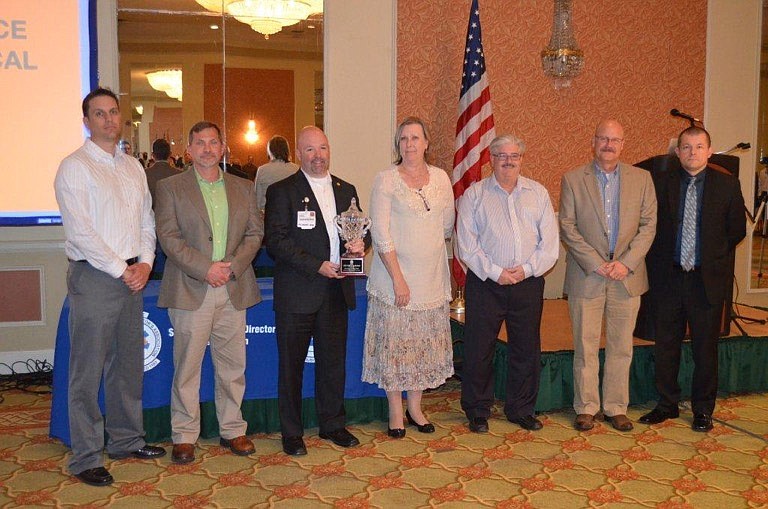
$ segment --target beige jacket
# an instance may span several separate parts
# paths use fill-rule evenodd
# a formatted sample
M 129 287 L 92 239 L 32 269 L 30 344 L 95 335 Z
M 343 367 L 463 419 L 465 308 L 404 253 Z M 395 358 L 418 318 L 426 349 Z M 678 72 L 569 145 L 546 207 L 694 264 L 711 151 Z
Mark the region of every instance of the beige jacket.
M 594 168 L 594 162 L 565 173 L 562 179 L 559 213 L 561 239 L 567 250 L 564 292 L 574 297 L 595 298 L 605 291 L 606 279 L 594 272 L 599 266 L 610 260 L 608 233 L 599 185 Z M 657 219 L 657 202 L 651 174 L 646 170 L 620 163 L 619 231 L 613 259 L 621 262 L 629 268 L 630 274 L 622 281 L 630 296 L 638 296 L 648 291 L 648 279 L 645 262 L 645 257 L 654 239 Z

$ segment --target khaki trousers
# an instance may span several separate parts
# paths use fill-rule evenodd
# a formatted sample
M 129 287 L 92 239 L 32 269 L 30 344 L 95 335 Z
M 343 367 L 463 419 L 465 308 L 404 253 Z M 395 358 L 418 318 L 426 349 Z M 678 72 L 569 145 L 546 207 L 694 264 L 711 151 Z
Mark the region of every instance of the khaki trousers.
M 602 382 L 602 409 L 606 415 L 613 416 L 626 414 L 629 398 L 629 372 L 633 351 L 633 332 L 640 303 L 640 296 L 630 297 L 622 283 L 617 281 L 607 281 L 603 295 L 593 298 L 568 297 L 568 303 L 573 332 L 574 350 L 573 374 L 574 378 L 574 408 L 577 414 L 596 414 L 601 408 L 599 384 L 599 352 L 603 318 L 605 318 L 605 328 L 606 342 Z
M 232 439 L 245 434 L 247 423 L 243 420 L 240 408 L 245 390 L 245 332 L 246 310 L 236 310 L 230 302 L 226 286 L 217 288 L 209 287 L 202 305 L 199 309 L 192 311 L 169 308 L 168 312 L 174 328 L 174 373 L 171 404 L 172 443 L 196 443 L 200 432 L 200 414 L 199 395 L 201 367 L 206 347 L 209 341 L 215 376 L 215 404 L 220 436 L 226 439 Z

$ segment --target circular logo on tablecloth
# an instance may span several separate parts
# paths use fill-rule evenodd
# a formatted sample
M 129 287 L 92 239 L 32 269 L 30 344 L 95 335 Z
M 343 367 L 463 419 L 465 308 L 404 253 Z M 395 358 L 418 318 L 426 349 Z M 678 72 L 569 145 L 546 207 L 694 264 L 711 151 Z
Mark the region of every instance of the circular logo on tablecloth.
M 143 329 L 144 353 L 144 373 L 152 369 L 160 363 L 158 356 L 162 346 L 162 336 L 157 326 L 152 321 L 148 319 L 149 313 L 144 311 Z

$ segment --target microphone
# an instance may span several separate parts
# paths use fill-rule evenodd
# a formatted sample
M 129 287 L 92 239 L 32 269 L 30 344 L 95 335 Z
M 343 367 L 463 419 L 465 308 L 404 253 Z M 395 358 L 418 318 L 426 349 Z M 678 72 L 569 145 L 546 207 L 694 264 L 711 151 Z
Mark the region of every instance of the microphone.
M 670 110 L 670 115 L 677 117 L 686 119 L 692 123 L 702 123 L 702 121 L 692 116 L 682 112 L 675 108 L 674 108 Z
M 751 148 L 751 144 L 748 142 L 741 142 L 726 150 L 715 152 L 715 154 L 726 154 L 726 155 L 739 150 L 747 150 Z M 760 163 L 764 164 L 761 158 Z

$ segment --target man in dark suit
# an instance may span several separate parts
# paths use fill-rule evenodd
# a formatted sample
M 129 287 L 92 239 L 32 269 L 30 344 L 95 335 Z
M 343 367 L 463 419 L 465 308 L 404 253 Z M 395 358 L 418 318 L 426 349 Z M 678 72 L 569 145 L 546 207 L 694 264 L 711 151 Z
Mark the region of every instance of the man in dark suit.
M 655 409 L 639 418 L 641 423 L 654 424 L 679 416 L 678 404 L 681 393 L 678 378 L 682 341 L 688 325 L 695 364 L 692 383 L 693 431 L 710 431 L 717 390 L 718 370 L 717 345 L 722 310 L 728 288 L 732 283 L 732 252 L 746 234 L 743 199 L 738 178 L 720 172 L 707 164 L 712 152 L 710 134 L 701 127 L 690 127 L 680 133 L 676 150 L 682 169 L 656 175 L 654 179 L 658 204 L 658 221 L 656 237 L 647 258 L 649 269 L 651 295 L 656 306 L 655 378 L 660 398 Z
M 149 189 L 152 199 L 153 210 L 155 208 L 157 183 L 160 180 L 175 175 L 179 173 L 178 169 L 172 166 L 168 163 L 171 153 L 171 147 L 167 140 L 161 138 L 154 141 L 152 147 L 152 155 L 155 161 L 153 165 L 145 170 Z
M 158 301 L 158 307 L 167 307 L 174 330 L 174 374 L 171 404 L 171 418 L 173 446 L 172 459 L 175 463 L 189 463 L 195 459 L 195 445 L 200 433 L 199 387 L 203 357 L 209 343 L 215 372 L 215 402 L 221 445 L 242 456 L 253 454 L 255 445 L 245 436 L 247 425 L 240 410 L 245 390 L 246 343 L 245 339 L 246 309 L 260 302 L 261 298 L 251 263 L 263 239 L 263 221 L 257 210 L 254 189 L 250 183 L 222 172 L 218 165 L 223 152 L 222 133 L 214 123 L 198 122 L 190 131 L 188 152 L 193 161 L 192 169 L 160 181 L 157 191 L 156 223 L 158 237 L 168 258 Z
M 274 304 L 279 360 L 278 394 L 283 450 L 288 455 L 306 455 L 301 414 L 303 370 L 311 338 L 313 339 L 316 371 L 315 391 L 320 437 L 343 447 L 357 446 L 360 442 L 345 427 L 344 392 L 348 310 L 355 308 L 354 281 L 339 275 L 340 247 L 362 255 L 370 237 L 343 244 L 333 223 L 334 217 L 349 208 L 352 198 L 359 200 L 354 186 L 329 174 L 330 148 L 324 132 L 316 127 L 306 127 L 298 135 L 296 153 L 302 168 L 294 174 L 270 186 L 267 192 L 265 244 L 276 262 L 274 273 Z
M 171 147 L 167 140 L 161 138 L 154 141 L 152 147 L 152 153 L 155 163 L 150 167 L 145 170 L 147 182 L 152 199 L 152 208 L 155 209 L 157 183 L 161 180 L 179 173 L 178 169 L 172 166 L 168 163 L 171 153 Z M 158 239 L 155 252 L 155 259 L 150 277 L 152 279 L 161 279 L 165 264 L 166 256 L 161 247 Z

